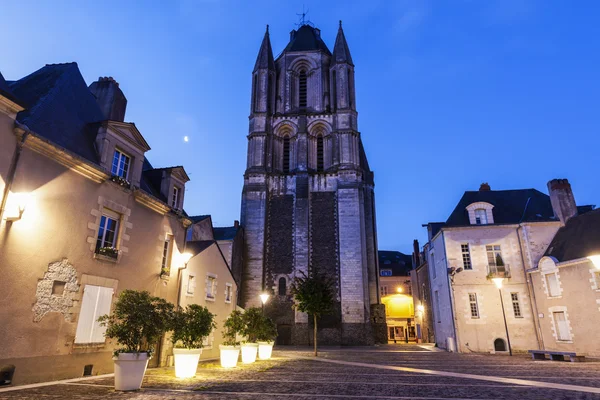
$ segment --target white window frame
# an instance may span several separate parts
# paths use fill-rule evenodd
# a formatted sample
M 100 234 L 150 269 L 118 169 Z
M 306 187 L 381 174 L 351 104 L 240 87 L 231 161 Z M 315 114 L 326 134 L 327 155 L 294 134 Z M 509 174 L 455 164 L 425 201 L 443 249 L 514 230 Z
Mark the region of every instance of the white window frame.
M 233 285 L 230 283 L 226 283 L 225 286 L 225 303 L 229 304 L 232 302 L 233 294 Z
M 560 285 L 557 272 L 555 271 L 556 272 L 547 273 L 543 275 L 546 286 L 547 287 L 548 297 L 553 298 L 562 296 L 561 295 Z M 551 290 L 553 287 L 549 278 L 552 276 L 554 279 L 554 281 L 556 285 L 555 287 L 556 291 Z
M 466 270 L 472 270 L 473 268 L 470 252 L 470 245 L 467 243 L 462 243 L 461 246 L 461 250 L 463 265 L 463 269 Z
M 114 291 L 113 288 L 91 285 L 84 285 L 81 303 L 81 307 L 78 319 L 74 343 L 77 344 L 102 344 L 106 341 L 105 337 L 106 327 L 102 325 L 97 321 L 99 317 L 110 313 Z
M 522 306 L 521 305 L 519 294 L 518 292 L 512 292 L 510 293 L 511 297 L 511 301 L 513 309 L 513 316 L 516 318 L 523 318 Z
M 559 342 L 572 342 L 573 338 L 570 329 L 570 324 L 567 315 L 566 309 L 552 309 L 551 312 L 554 329 L 556 336 L 556 340 Z M 565 319 L 561 321 L 557 320 L 557 316 L 561 315 Z
M 482 208 L 478 208 L 474 210 L 475 222 L 476 225 L 486 225 L 488 224 L 487 211 L 486 209 Z
M 127 180 L 130 173 L 132 162 L 132 157 L 127 154 L 119 149 L 115 148 L 113 156 L 113 160 L 111 166 L 111 173 L 112 175 L 121 177 Z M 115 159 L 117 163 L 115 164 Z M 123 163 L 123 166 L 120 165 Z
M 161 262 L 161 271 L 170 271 L 172 259 L 173 239 L 172 235 L 167 234 L 163 246 L 163 250 Z
M 480 317 L 480 313 L 478 304 L 477 293 L 468 293 L 469 303 L 469 307 L 471 319 L 479 319 Z
M 192 274 L 189 274 L 188 277 L 186 287 L 186 295 L 189 296 L 193 296 L 195 292 L 196 284 L 196 276 Z
M 496 244 L 492 244 L 490 245 L 486 245 L 485 247 L 488 264 L 488 266 L 490 266 L 497 267 L 496 263 L 497 255 L 499 255 L 503 262 L 505 267 L 506 267 L 506 263 L 502 254 L 502 250 L 501 245 Z M 490 252 L 493 256 L 493 262 L 490 262 Z M 491 250 L 489 249 L 491 246 Z
M 118 248 L 120 221 L 121 220 L 120 215 L 112 211 L 107 209 L 103 209 L 96 237 L 96 253 L 101 248 L 105 247 L 109 247 Z M 109 220 L 115 221 L 115 226 L 113 242 L 110 246 L 106 246 L 106 237 L 107 229 L 106 229 Z M 99 238 L 100 231 L 102 228 L 102 238 Z M 102 226 L 102 221 L 104 217 L 104 226 Z M 98 240 L 101 242 L 98 245 Z
M 171 204 L 172 208 L 177 209 L 179 209 L 179 205 L 180 191 L 181 189 L 177 186 L 173 186 L 172 196 L 171 200 Z
M 217 292 L 217 275 L 209 273 L 207 273 L 206 278 L 206 295 L 205 299 L 208 301 L 215 301 Z

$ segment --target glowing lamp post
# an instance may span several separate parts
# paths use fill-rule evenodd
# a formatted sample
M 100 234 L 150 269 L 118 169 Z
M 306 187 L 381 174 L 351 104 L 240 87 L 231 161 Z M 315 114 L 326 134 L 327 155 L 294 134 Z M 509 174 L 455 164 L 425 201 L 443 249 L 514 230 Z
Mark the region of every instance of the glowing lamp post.
M 264 307 L 270 296 L 268 293 L 262 293 L 259 295 L 262 305 L 262 311 L 264 315 Z
M 509 352 L 509 355 L 512 356 L 512 352 L 509 335 L 506 318 L 503 300 L 502 295 L 502 289 L 504 278 L 492 278 L 492 280 L 498 289 L 499 291 L 500 298 L 502 309 L 503 317 L 505 328 L 506 333 Z

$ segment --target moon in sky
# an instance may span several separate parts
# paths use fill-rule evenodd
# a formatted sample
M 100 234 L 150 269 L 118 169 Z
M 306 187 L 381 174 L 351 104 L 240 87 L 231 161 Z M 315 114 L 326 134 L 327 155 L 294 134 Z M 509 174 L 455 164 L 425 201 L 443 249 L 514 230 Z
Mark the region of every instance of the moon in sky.
M 189 141 L 189 137 L 188 136 L 184 136 L 183 140 L 185 141 L 183 142 L 188 142 Z

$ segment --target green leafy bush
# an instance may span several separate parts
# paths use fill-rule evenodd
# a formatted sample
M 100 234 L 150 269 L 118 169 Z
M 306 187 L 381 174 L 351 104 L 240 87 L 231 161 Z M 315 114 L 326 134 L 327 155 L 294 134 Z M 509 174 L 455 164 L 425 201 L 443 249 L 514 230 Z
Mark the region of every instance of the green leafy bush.
M 247 308 L 242 316 L 243 324 L 242 334 L 247 337 L 247 341 L 251 343 L 255 343 L 258 341 L 269 341 L 274 340 L 277 336 L 277 326 L 271 319 L 265 316 L 261 308 L 255 307 Z
M 175 347 L 179 347 L 189 349 L 197 349 L 202 348 L 204 339 L 209 336 L 212 330 L 216 328 L 216 324 L 214 321 L 215 315 L 210 312 L 207 308 L 196 304 L 192 304 L 183 309 L 179 309 L 175 311 L 172 326 L 173 334 L 171 339 Z
M 153 346 L 170 327 L 172 323 L 174 306 L 163 299 L 152 296 L 146 291 L 137 291 L 128 289 L 121 292 L 115 304 L 113 314 L 101 316 L 98 320 L 102 325 L 107 327 L 105 337 L 116 339 L 123 348 L 115 350 L 115 355 L 119 353 L 132 353 L 147 352 L 150 356 L 153 351 Z
M 244 329 L 244 322 L 242 318 L 242 313 L 237 310 L 232 311 L 232 312 L 224 323 L 224 328 L 222 332 L 223 338 L 223 345 L 230 346 L 236 346 L 241 343 L 237 340 L 237 335 L 241 334 Z

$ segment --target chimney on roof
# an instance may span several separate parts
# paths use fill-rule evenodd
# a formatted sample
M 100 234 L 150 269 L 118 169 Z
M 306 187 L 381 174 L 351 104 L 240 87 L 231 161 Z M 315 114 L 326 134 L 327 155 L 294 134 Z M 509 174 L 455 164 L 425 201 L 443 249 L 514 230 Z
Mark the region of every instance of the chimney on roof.
M 238 220 L 234 220 L 234 228 L 237 228 L 235 229 L 239 228 L 239 222 Z
M 117 82 L 115 81 L 113 77 L 99 77 L 98 80 L 92 83 L 89 88 L 94 96 L 106 119 L 116 121 L 123 122 L 125 116 L 127 101 Z
M 571 218 L 577 215 L 577 208 L 571 186 L 567 179 L 553 179 L 547 183 L 550 198 L 555 217 L 559 219 L 563 225 Z
M 420 259 L 420 248 L 418 240 L 415 239 L 413 242 L 413 269 L 416 269 L 421 264 Z
M 479 191 L 491 191 L 491 189 L 490 185 L 486 182 L 485 182 L 480 185 Z

